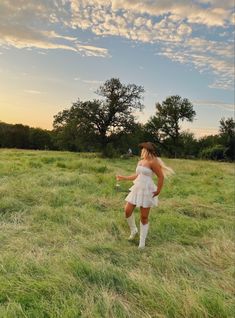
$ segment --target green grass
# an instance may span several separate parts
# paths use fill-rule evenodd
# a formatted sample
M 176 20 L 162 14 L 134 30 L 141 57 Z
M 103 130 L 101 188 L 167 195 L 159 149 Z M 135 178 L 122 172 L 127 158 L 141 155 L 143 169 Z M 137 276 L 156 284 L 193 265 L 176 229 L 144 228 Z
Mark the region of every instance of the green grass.
M 160 197 L 160 206 L 151 210 L 150 228 L 145 251 L 137 250 L 138 241 L 127 242 L 129 231 L 124 217 L 123 206 L 130 182 L 122 183 L 120 191 L 115 190 L 115 174 L 131 174 L 135 169 L 137 158 L 127 160 L 121 159 L 103 159 L 94 154 L 82 154 L 58 152 L 9 150 L 1 149 L 0 154 L 0 317 L 9 318 L 25 317 L 36 318 L 66 318 L 89 317 L 125 318 L 174 317 L 199 318 L 204 317 L 213 318 L 234 317 L 234 205 L 234 166 L 230 163 L 184 160 L 165 160 L 177 173 L 166 181 Z M 139 210 L 135 211 L 136 219 L 139 224 Z

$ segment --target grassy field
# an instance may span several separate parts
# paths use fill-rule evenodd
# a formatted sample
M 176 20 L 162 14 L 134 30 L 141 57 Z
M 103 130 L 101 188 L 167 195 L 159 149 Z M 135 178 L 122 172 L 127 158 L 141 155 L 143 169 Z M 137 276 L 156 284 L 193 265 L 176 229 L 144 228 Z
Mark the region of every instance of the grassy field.
M 165 160 L 176 172 L 175 176 L 167 180 L 161 194 L 159 207 L 152 209 L 150 217 L 150 228 L 145 250 L 141 251 L 137 250 L 138 238 L 133 242 L 127 241 L 129 232 L 124 216 L 123 201 L 132 182 L 121 183 L 120 191 L 115 190 L 115 174 L 132 174 L 138 158 L 109 160 L 97 157 L 93 154 L 81 154 L 61 152 L 8 150 L 1 149 L 0 154 L 0 317 L 9 318 L 27 317 L 38 318 L 51 318 L 100 317 L 115 318 L 180 317 L 193 318 L 210 317 L 214 318 L 234 317 L 234 279 L 233 275 L 234 251 L 234 166 L 228 163 L 182 160 Z M 138 224 L 140 211 L 136 210 L 135 214 Z

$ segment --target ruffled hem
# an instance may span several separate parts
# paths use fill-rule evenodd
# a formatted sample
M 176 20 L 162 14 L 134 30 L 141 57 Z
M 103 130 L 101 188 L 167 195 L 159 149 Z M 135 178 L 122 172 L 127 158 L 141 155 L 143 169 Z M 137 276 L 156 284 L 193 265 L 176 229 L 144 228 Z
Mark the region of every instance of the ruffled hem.
M 146 208 L 149 207 L 158 206 L 158 197 L 152 197 L 153 193 L 153 192 L 157 191 L 157 188 L 153 181 L 149 182 L 141 182 L 135 181 L 134 180 L 134 185 L 130 188 L 130 192 L 124 200 L 138 207 L 142 207 Z
M 136 206 L 137 207 L 150 208 L 148 207 L 158 206 L 158 198 L 156 197 L 149 199 L 144 198 L 138 195 L 139 194 L 129 193 L 125 200 L 126 201 Z

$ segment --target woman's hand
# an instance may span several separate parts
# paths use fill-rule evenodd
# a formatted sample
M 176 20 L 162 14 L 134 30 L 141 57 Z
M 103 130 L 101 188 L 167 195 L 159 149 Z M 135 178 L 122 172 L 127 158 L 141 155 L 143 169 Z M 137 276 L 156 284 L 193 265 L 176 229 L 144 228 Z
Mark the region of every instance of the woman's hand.
M 126 176 L 116 175 L 116 180 L 119 181 L 126 180 L 129 181 L 127 180 L 131 181 L 135 180 L 137 178 L 137 174 L 134 174 L 136 175 Z
M 158 180 L 157 187 L 157 191 L 153 193 L 153 197 L 157 196 L 159 195 L 162 188 L 163 187 L 164 177 L 161 166 L 160 165 L 158 161 L 157 160 L 153 160 L 151 164 L 151 168 L 157 176 Z
M 124 180 L 124 177 L 120 175 L 116 175 L 116 180 L 119 181 Z
M 152 197 L 158 196 L 159 194 L 158 190 L 157 192 L 156 190 L 154 193 L 153 191 L 153 196 Z

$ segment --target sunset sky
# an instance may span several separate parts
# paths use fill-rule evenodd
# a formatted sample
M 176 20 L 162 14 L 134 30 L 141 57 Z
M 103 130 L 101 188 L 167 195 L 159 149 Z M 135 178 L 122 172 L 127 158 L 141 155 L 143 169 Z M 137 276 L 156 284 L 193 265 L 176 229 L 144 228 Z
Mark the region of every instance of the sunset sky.
M 176 94 L 189 99 L 193 104 L 197 114 L 195 122 L 183 124 L 183 129 L 189 129 L 198 137 L 204 135 L 217 133 L 220 119 L 234 116 L 234 93 L 233 88 L 234 66 L 233 62 L 234 48 L 234 0 L 196 0 L 192 1 L 180 0 L 61 0 L 0 0 L 0 121 L 11 123 L 20 123 L 52 130 L 53 115 L 68 107 L 79 98 L 85 100 L 96 98 L 95 91 L 104 81 L 116 76 L 124 83 L 133 83 L 144 86 L 145 90 L 144 98 L 145 110 L 137 116 L 139 121 L 144 122 L 155 113 L 155 103 L 163 101 L 166 97 Z

